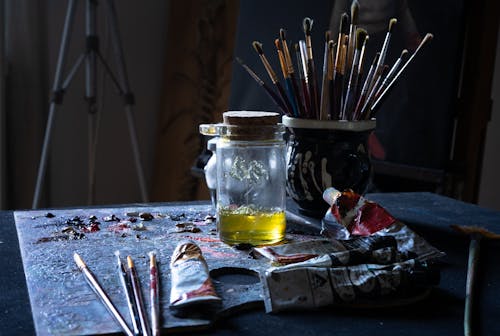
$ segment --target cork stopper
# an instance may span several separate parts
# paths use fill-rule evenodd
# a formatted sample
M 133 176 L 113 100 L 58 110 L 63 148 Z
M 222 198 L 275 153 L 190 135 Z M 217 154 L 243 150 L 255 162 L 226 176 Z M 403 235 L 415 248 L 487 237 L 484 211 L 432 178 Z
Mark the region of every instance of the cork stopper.
M 277 134 L 281 136 L 280 117 L 279 113 L 272 112 L 250 111 L 229 111 L 222 114 L 225 128 L 223 136 L 233 139 L 244 140 L 260 140 L 273 139 Z
M 271 125 L 275 125 L 280 122 L 280 114 L 273 112 L 249 111 L 231 111 L 223 113 L 223 118 L 224 124 L 246 126 L 256 126 Z

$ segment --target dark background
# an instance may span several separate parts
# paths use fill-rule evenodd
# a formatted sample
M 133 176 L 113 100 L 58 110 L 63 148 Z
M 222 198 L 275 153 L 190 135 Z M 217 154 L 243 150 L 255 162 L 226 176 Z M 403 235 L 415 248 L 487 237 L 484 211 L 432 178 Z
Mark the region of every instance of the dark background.
M 385 154 L 379 159 L 392 163 L 408 165 L 416 168 L 425 168 L 441 171 L 448 169 L 454 120 L 456 113 L 456 103 L 464 34 L 464 1 L 407 1 L 421 38 L 428 32 L 434 35 L 433 40 L 421 50 L 376 115 L 377 123 L 376 135 Z M 313 46 L 316 68 L 320 76 L 323 62 L 324 32 L 329 29 L 334 1 L 315 1 L 314 6 L 302 1 L 242 1 L 235 54 L 241 58 L 266 82 L 271 84 L 260 60 L 250 44 L 255 40 L 262 41 L 267 58 L 272 62 L 277 74 L 281 77 L 273 40 L 278 37 L 279 29 L 284 28 L 287 32 L 287 39 L 293 42 L 303 39 L 302 19 L 307 16 L 314 20 L 312 32 Z M 276 106 L 246 72 L 235 61 L 230 109 L 267 110 L 276 111 Z M 381 192 L 407 188 L 437 190 L 436 184 L 421 180 L 405 181 L 389 178 L 380 170 L 373 187 Z M 412 47 L 404 34 L 400 17 L 394 31 L 386 60 L 387 64 L 392 65 L 403 49 Z M 386 33 L 371 34 L 368 30 L 370 37 L 367 46 L 365 69 L 366 73 L 375 53 L 379 51 Z M 350 13 L 350 4 L 345 4 L 344 10 Z M 364 9 L 361 1 L 360 12 Z M 278 15 L 286 11 L 287 15 Z

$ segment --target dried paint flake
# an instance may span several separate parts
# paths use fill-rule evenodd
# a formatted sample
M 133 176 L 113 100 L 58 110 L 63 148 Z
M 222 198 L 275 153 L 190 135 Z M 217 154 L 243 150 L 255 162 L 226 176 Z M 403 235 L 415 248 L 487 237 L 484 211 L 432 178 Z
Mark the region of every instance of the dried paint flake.
M 143 221 L 150 221 L 154 218 L 152 214 L 148 212 L 142 212 L 144 213 L 140 213 L 139 216 Z
M 139 223 L 133 226 L 132 229 L 135 231 L 146 231 L 147 229 L 147 228 L 142 222 L 140 223 Z
M 120 220 L 120 218 L 116 217 L 117 216 L 113 214 L 109 216 L 106 216 L 102 219 L 106 222 L 109 222 L 114 221 L 119 222 Z
M 182 213 L 178 215 L 170 214 L 172 215 L 168 215 L 169 218 L 174 221 L 178 221 L 185 220 L 186 216 L 184 213 Z
M 213 223 L 216 221 L 216 217 L 211 215 L 208 215 L 204 217 L 204 221 L 208 224 Z
M 118 233 L 127 232 L 131 230 L 131 223 L 128 221 L 121 221 L 117 223 L 109 226 L 108 226 L 107 230 L 113 232 Z
M 79 240 L 85 238 L 85 234 L 78 232 L 71 227 L 65 227 L 62 231 L 61 230 L 62 234 L 58 232 L 56 233 L 52 236 L 39 238 L 36 242 L 37 243 L 41 243 L 57 241 L 74 240 Z
M 90 223 L 90 225 L 82 227 L 82 231 L 87 233 L 91 233 L 95 232 L 100 231 L 99 223 L 97 222 L 92 222 L 94 223 Z
M 201 229 L 191 222 L 180 222 L 182 223 L 177 223 L 175 226 L 175 232 L 178 233 L 188 232 L 195 233 L 201 232 Z
M 139 216 L 139 212 L 137 211 L 130 211 L 132 212 L 127 212 L 124 214 L 128 217 L 137 217 Z

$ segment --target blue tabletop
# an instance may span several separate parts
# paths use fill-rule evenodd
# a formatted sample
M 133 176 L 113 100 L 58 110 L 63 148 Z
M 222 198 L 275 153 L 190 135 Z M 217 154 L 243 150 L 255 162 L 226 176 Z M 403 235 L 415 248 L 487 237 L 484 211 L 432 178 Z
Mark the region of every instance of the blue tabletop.
M 368 334 L 403 335 L 463 335 L 463 318 L 469 238 L 450 229 L 450 224 L 479 226 L 500 234 L 500 213 L 431 193 L 422 193 L 393 193 L 367 194 L 367 199 L 378 202 L 394 216 L 406 224 L 437 248 L 446 253 L 441 266 L 441 282 L 424 301 L 411 305 L 395 308 L 360 309 L 332 308 L 310 311 L 291 312 L 276 314 L 265 314 L 262 307 L 247 311 L 237 312 L 217 322 L 212 329 L 199 332 L 203 334 L 230 335 L 234 334 L 257 335 L 267 335 L 286 330 L 286 334 L 301 335 L 363 335 Z M 29 335 L 35 333 L 16 230 L 12 211 L 2 211 L 0 215 L 0 303 L 0 335 Z M 478 295 L 474 321 L 481 335 L 500 335 L 500 324 L 496 323 L 500 309 L 500 263 L 495 261 L 495 256 L 500 246 L 500 241 L 483 240 L 481 247 L 479 278 L 477 284 Z

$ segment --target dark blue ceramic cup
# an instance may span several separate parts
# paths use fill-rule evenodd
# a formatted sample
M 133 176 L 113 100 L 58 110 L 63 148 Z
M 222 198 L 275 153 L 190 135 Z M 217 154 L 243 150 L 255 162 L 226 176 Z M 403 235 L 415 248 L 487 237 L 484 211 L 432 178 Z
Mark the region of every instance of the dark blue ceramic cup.
M 376 120 L 358 121 L 326 121 L 292 118 L 284 116 L 283 123 L 287 128 L 287 177 L 286 188 L 288 196 L 292 198 L 296 204 L 300 213 L 309 216 L 319 218 L 323 217 L 329 205 L 322 198 L 323 191 L 329 187 L 334 187 L 339 190 L 351 189 L 360 194 L 365 194 L 372 175 L 372 167 L 367 146 L 368 137 L 375 128 Z

